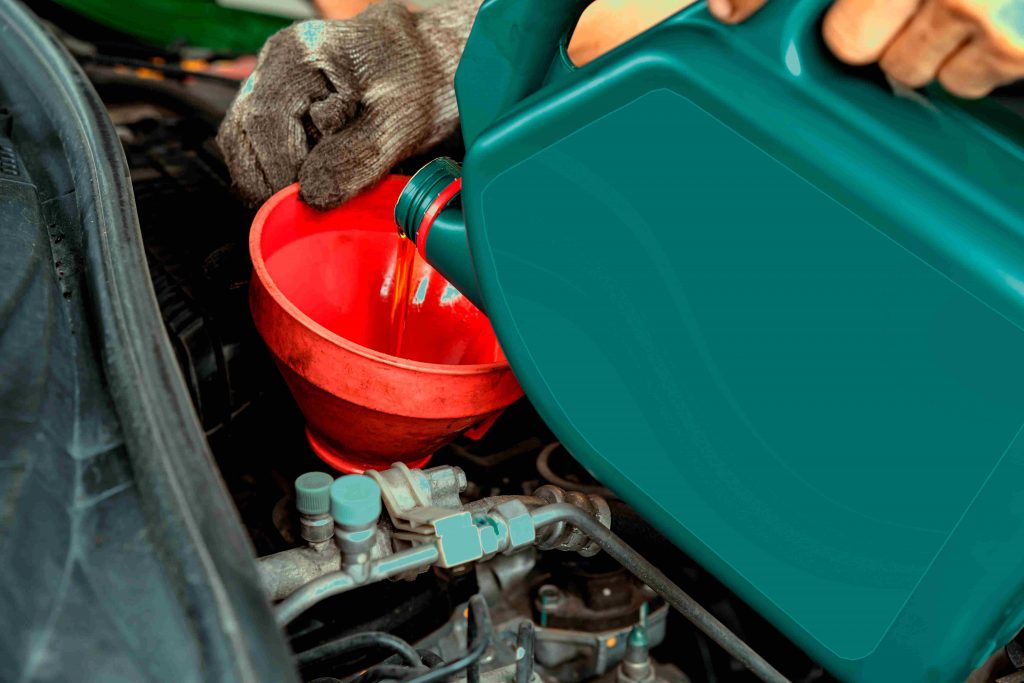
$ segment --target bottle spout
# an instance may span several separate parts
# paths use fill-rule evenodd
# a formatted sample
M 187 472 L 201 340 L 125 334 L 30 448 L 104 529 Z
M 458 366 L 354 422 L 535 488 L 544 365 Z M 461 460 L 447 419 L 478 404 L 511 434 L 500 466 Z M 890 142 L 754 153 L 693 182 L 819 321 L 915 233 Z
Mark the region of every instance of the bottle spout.
M 461 167 L 451 159 L 439 158 L 429 163 L 412 177 L 401 194 L 395 208 L 395 218 L 399 234 L 415 243 L 419 254 L 479 309 L 485 312 L 472 260 L 461 202 Z

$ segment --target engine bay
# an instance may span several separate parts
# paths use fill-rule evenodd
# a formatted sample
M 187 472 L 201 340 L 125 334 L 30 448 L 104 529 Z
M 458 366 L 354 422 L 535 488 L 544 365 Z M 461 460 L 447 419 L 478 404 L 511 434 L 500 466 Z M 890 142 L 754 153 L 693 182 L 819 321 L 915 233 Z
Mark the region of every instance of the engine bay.
M 79 62 L 105 105 L 127 159 L 146 261 L 165 329 L 217 466 L 258 559 L 261 580 L 289 646 L 300 679 L 309 683 L 466 680 L 470 683 L 751 681 L 762 677 L 720 646 L 722 640 L 764 657 L 787 680 L 806 683 L 835 679 L 579 465 L 557 440 L 525 397 L 508 407 L 480 439 L 461 436 L 436 452 L 425 467 L 396 466 L 353 478 L 328 469 L 307 441 L 305 420 L 253 322 L 249 300 L 253 273 L 248 237 L 256 213 L 237 200 L 214 137 L 250 63 L 120 43 L 97 27 L 69 23 L 68 15 L 53 6 L 40 9 Z M 405 162 L 393 172 L 409 176 L 438 155 L 460 160 L 464 152 L 458 134 L 421 156 Z M 673 589 L 696 607 L 686 618 L 661 595 Z M 708 623 L 724 628 L 719 643 L 707 634 Z
M 252 325 L 247 302 L 251 266 L 246 244 L 253 215 L 231 195 L 229 178 L 213 143 L 217 120 L 189 102 L 195 91 L 211 90 L 225 108 L 233 93 L 230 85 L 147 80 L 91 69 L 90 73 L 118 128 L 130 167 L 150 271 L 167 329 L 217 462 L 260 558 L 304 545 L 293 483 L 303 473 L 325 469 L 304 438 L 303 420 Z M 288 635 L 303 681 L 346 680 L 382 658 L 383 650 L 342 651 L 332 645 L 365 631 L 392 633 L 449 661 L 466 650 L 470 597 L 484 596 L 494 632 L 478 673 L 486 680 L 511 680 L 516 674 L 516 647 L 532 649 L 536 657 L 535 677 L 554 681 L 612 680 L 619 676 L 632 629 L 644 623 L 653 679 L 668 681 L 754 680 L 748 672 L 605 554 L 527 551 L 472 565 L 433 569 L 412 580 L 371 585 L 315 606 L 288 626 Z M 608 502 L 612 529 L 649 557 L 734 631 L 774 656 L 794 681 L 829 680 L 825 673 L 591 477 L 560 446 L 524 398 L 509 408 L 480 442 L 461 438 L 435 455 L 426 473 L 464 473 L 463 501 L 534 495 L 543 487 L 575 496 L 597 495 Z M 454 139 L 423 157 L 459 155 L 459 141 Z M 359 680 L 381 680 L 388 672 L 371 666 Z M 423 163 L 415 158 L 395 171 L 411 173 Z M 529 625 L 533 642 L 526 647 L 521 641 L 522 625 Z

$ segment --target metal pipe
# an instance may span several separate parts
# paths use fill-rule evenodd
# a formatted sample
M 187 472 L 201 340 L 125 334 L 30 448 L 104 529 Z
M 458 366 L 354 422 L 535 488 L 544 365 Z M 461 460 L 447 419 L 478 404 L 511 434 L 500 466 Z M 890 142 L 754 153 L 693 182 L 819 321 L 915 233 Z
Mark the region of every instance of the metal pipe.
M 768 683 L 790 683 L 787 679 L 737 636 L 640 554 L 580 508 L 566 503 L 560 503 L 537 508 L 530 513 L 537 529 L 564 521 L 579 529 L 626 569 L 656 592 L 699 629 L 762 680 Z
M 529 508 L 533 508 L 542 506 L 548 503 L 543 499 L 535 496 L 517 495 L 500 495 L 481 499 L 464 504 L 463 509 L 471 513 L 486 512 L 506 502 L 517 501 L 521 502 Z
M 306 584 L 294 592 L 278 605 L 275 610 L 275 617 L 279 625 L 285 626 L 308 609 L 325 599 L 348 591 L 356 587 L 373 583 L 434 564 L 439 559 L 439 552 L 435 544 L 424 544 L 403 551 L 382 559 L 371 562 L 364 579 L 358 580 L 344 570 L 327 574 Z
M 533 675 L 535 652 L 535 636 L 533 624 L 529 621 L 524 621 L 519 624 L 517 639 L 517 658 L 515 672 L 515 683 L 530 683 Z
M 326 574 L 339 571 L 341 567 L 341 557 L 339 549 L 334 542 L 321 544 L 320 548 L 306 546 L 283 551 L 272 555 L 259 558 L 258 563 L 259 573 L 266 593 L 274 601 L 283 599 L 311 581 Z
M 394 554 L 371 563 L 367 583 L 375 582 L 433 565 L 439 559 L 440 555 L 438 548 L 434 543 L 426 543 Z

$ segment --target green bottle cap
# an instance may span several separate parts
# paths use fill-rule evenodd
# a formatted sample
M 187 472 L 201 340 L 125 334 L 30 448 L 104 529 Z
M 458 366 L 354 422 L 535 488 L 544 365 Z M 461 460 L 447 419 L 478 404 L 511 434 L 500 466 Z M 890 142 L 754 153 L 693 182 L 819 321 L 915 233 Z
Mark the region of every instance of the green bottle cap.
M 329 474 L 322 472 L 307 472 L 297 478 L 295 482 L 296 500 L 296 507 L 301 514 L 308 515 L 320 515 L 330 513 L 330 488 L 334 478 Z
M 331 502 L 330 507 L 331 513 L 337 524 L 350 527 L 365 527 L 375 523 L 381 512 L 381 491 L 377 481 L 365 475 L 346 475 L 334 481 L 330 489 Z
M 431 161 L 411 178 L 402 192 L 395 208 L 395 219 L 400 233 L 415 243 L 420 225 L 426 212 L 442 192 L 461 176 L 461 167 L 451 159 L 442 157 Z

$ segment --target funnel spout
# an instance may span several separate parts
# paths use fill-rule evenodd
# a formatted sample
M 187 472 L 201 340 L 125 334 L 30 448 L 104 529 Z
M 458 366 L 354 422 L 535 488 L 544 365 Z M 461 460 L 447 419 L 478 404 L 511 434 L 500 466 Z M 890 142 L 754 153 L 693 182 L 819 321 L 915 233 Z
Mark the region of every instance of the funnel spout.
M 420 255 L 480 310 L 484 311 L 471 255 L 461 202 L 461 167 L 451 159 L 441 158 L 431 162 L 410 179 L 400 197 L 395 210 L 395 217 L 399 233 L 414 242 Z

